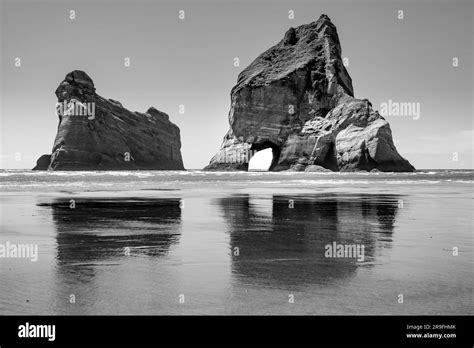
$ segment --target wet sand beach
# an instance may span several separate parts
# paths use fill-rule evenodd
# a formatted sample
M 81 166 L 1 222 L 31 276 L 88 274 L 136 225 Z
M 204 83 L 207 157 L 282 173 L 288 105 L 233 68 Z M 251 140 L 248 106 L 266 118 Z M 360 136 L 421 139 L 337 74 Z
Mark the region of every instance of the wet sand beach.
M 324 314 L 472 314 L 472 201 L 472 171 L 435 171 L 412 174 L 226 173 L 178 172 L 34 173 L 29 171 L 3 171 L 0 176 L 1 192 L 1 226 L 0 243 L 33 244 L 38 246 L 38 260 L 34 262 L 25 258 L 0 258 L 0 314 L 157 314 L 272 314 L 277 315 Z M 363 262 L 353 257 L 326 257 L 325 250 L 333 243 L 364 246 Z M 399 294 L 403 294 L 403 303 L 399 303 Z

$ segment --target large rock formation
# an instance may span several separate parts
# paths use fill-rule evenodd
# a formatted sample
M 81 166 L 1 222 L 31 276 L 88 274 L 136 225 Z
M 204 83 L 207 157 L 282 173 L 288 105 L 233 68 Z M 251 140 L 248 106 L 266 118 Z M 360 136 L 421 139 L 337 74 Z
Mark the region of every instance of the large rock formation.
M 393 142 L 389 124 L 372 106 L 368 100 L 354 98 L 352 81 L 342 62 L 340 44 L 336 28 L 325 14 L 315 22 L 289 29 L 280 42 L 262 54 L 240 73 L 237 84 L 231 91 L 231 107 L 229 115 L 230 129 L 226 135 L 219 151 L 211 160 L 206 170 L 246 170 L 249 151 L 258 151 L 269 147 L 273 149 L 274 160 L 270 169 L 275 171 L 284 170 L 314 170 L 321 167 L 335 171 L 377 170 L 384 171 L 413 171 L 414 167 L 398 153 Z
M 179 170 L 184 169 L 180 151 L 181 145 L 179 128 L 169 120 L 168 115 L 151 107 L 144 113 L 130 111 L 124 108 L 120 102 L 110 99 L 106 99 L 95 93 L 95 88 L 92 79 L 84 72 L 76 70 L 66 75 L 65 80 L 61 82 L 55 93 L 58 99 L 57 112 L 59 119 L 58 129 L 51 155 L 44 155 L 39 158 L 35 170 L 134 170 L 138 169 L 149 170 Z

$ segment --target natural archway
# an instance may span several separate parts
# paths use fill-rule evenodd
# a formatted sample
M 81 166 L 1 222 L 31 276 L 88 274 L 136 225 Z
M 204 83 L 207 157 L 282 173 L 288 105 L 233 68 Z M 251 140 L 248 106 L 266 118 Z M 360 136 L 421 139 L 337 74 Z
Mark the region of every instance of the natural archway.
M 270 169 L 273 159 L 273 151 L 270 147 L 265 149 L 257 152 L 249 161 L 248 167 L 248 171 L 267 171 Z
M 333 171 L 339 171 L 338 165 L 337 162 L 337 157 L 336 148 L 334 143 L 331 143 L 328 150 L 326 155 L 322 164 L 323 167 L 329 169 Z
M 280 148 L 270 141 L 266 141 L 262 143 L 255 143 L 250 147 L 253 152 L 257 151 L 254 155 L 249 161 L 248 171 L 271 171 L 277 164 L 279 160 L 280 154 Z

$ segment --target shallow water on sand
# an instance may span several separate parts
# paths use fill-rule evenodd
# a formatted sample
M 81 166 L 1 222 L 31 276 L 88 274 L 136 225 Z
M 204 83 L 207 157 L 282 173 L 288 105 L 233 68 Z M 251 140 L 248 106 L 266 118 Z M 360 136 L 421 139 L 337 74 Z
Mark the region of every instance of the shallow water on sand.
M 142 172 L 62 172 L 0 171 L 0 244 L 38 244 L 38 262 L 17 258 L 0 258 L 0 314 L 437 314 L 472 314 L 473 196 L 472 191 L 473 171 L 430 171 L 410 174 L 268 173 Z M 329 258 L 325 256 L 326 246 L 334 243 L 363 245 L 365 252 L 363 262 L 353 258 Z M 453 255 L 453 247 L 458 248 L 457 256 Z M 403 303 L 399 303 L 399 294 L 403 294 Z

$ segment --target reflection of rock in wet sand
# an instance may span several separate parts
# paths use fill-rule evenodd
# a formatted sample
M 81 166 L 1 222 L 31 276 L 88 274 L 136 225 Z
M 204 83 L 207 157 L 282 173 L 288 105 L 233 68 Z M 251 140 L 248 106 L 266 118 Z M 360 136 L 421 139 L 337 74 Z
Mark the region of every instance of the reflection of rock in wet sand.
M 325 258 L 325 246 L 334 242 L 348 244 L 363 244 L 365 248 L 365 264 L 370 265 L 384 248 L 390 247 L 391 236 L 398 207 L 398 196 L 393 195 L 345 194 L 325 194 L 308 196 L 266 196 L 238 195 L 220 199 L 219 202 L 228 225 L 232 248 L 238 247 L 241 255 L 232 257 L 233 274 L 244 282 L 249 281 L 269 286 L 291 285 L 310 283 L 324 283 L 333 280 L 352 276 L 360 264 L 355 258 Z
M 74 203 L 76 208 L 71 209 L 70 199 L 57 199 L 50 203 L 43 203 L 38 206 L 46 206 L 52 209 L 53 220 L 57 229 L 57 257 L 59 262 L 69 263 L 102 261 L 125 255 L 126 248 L 130 248 L 130 255 L 160 256 L 167 253 L 171 245 L 179 241 L 181 224 L 181 215 L 180 200 L 176 198 L 168 199 L 122 198 L 77 198 Z

